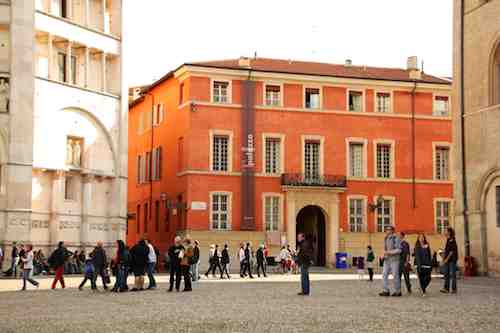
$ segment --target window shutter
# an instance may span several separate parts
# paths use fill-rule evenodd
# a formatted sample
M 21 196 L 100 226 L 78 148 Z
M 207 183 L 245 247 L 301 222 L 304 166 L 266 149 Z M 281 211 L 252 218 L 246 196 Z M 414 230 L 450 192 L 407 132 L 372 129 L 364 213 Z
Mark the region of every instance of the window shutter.
M 158 179 L 161 179 L 161 174 L 162 174 L 161 170 L 162 166 L 162 146 L 158 147 L 158 159 L 157 157 L 158 168 L 157 175 Z
M 153 150 L 152 159 L 152 176 L 152 180 L 156 180 L 157 179 L 156 170 L 156 149 Z
M 159 117 L 158 124 L 161 124 L 163 122 L 164 118 L 164 104 L 160 104 L 159 111 Z

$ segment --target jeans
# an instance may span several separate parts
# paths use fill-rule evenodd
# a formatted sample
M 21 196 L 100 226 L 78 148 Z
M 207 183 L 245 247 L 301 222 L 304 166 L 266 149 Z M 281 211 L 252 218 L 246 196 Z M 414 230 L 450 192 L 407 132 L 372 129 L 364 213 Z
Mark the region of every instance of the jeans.
M 169 289 L 171 292 L 174 286 L 174 282 L 175 282 L 175 286 L 178 291 L 180 288 L 181 272 L 181 268 L 179 264 L 171 264 L 170 267 L 170 285 Z
M 96 283 L 97 281 L 97 276 L 100 276 L 101 278 L 104 289 L 107 289 L 106 276 L 106 268 L 103 267 L 96 270 Z
M 18 257 L 12 259 L 11 269 L 12 271 L 12 276 L 15 277 L 16 277 L 17 269 L 17 258 Z
M 451 287 L 452 291 L 456 291 L 457 289 L 457 278 L 456 274 L 457 268 L 457 263 L 455 262 L 449 262 L 445 264 L 444 265 L 444 273 L 445 271 L 444 278 L 445 280 L 444 285 L 444 289 L 449 291 L 450 289 L 450 280 L 451 282 Z
M 411 293 L 412 286 L 411 285 L 410 277 L 410 273 L 406 268 L 404 263 L 400 263 L 399 281 L 400 280 L 401 282 L 401 277 L 403 276 L 405 281 L 406 287 L 408 292 Z
M 199 260 L 198 262 L 192 265 L 191 266 L 192 281 L 195 282 L 199 280 Z
M 265 278 L 266 276 L 266 272 L 264 264 L 264 262 L 258 262 L 257 265 L 257 273 L 260 278 L 260 271 L 261 269 L 264 276 Z
M 309 266 L 303 265 L 300 266 L 301 279 L 301 283 L 302 293 L 309 296 L 310 290 L 309 270 Z
M 394 281 L 394 293 L 401 293 L 401 281 L 399 272 L 400 264 L 399 260 L 391 260 L 386 258 L 384 261 L 383 270 L 383 288 L 384 292 L 390 292 L 389 283 L 389 274 L 393 273 L 392 274 Z
M 155 288 L 156 286 L 156 282 L 154 276 L 154 274 L 156 263 L 148 263 L 147 268 L 147 272 L 149 283 L 149 288 Z
M 230 264 L 224 263 L 222 265 L 221 278 L 225 277 L 224 276 L 225 273 L 227 277 L 229 280 L 230 276 L 228 272 L 228 265 Z
M 24 269 L 22 273 L 23 275 L 23 285 L 22 290 L 26 290 L 26 281 L 30 282 L 32 285 L 37 286 L 38 286 L 39 283 L 34 280 L 30 277 L 31 269 Z
M 118 290 L 116 291 L 123 290 L 121 291 L 129 289 L 128 288 L 127 284 L 128 272 L 128 267 L 127 267 L 123 265 L 119 265 L 117 269 L 116 275 L 116 279 L 114 287 L 114 290 Z

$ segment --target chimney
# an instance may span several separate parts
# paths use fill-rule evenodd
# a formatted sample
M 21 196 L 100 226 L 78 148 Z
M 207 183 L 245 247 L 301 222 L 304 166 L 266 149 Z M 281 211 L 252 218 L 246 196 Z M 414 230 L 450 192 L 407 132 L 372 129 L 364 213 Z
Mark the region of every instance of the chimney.
M 416 56 L 412 56 L 407 58 L 407 69 L 409 72 L 409 78 L 413 80 L 420 80 L 422 75 L 421 76 L 422 73 L 418 65 L 418 57 Z
M 251 59 L 247 57 L 240 57 L 238 63 L 239 67 L 251 68 Z
M 346 59 L 345 62 L 345 66 L 348 67 L 352 66 L 352 60 L 350 59 Z

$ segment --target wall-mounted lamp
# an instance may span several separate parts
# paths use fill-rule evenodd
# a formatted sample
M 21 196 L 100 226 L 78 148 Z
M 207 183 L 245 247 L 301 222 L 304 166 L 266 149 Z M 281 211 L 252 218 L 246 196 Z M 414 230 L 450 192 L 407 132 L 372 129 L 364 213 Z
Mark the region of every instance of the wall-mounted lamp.
M 382 207 L 384 200 L 382 196 L 380 195 L 379 195 L 374 203 L 369 204 L 369 208 L 371 212 L 373 212 L 379 208 Z

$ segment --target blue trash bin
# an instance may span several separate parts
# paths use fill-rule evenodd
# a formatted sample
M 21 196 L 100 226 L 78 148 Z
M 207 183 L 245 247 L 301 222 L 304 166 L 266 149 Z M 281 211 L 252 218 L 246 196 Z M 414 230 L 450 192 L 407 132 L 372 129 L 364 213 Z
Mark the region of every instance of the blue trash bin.
M 347 260 L 348 256 L 347 253 L 342 252 L 338 252 L 337 254 L 336 252 L 336 268 L 339 269 L 346 269 L 348 268 L 348 264 Z

